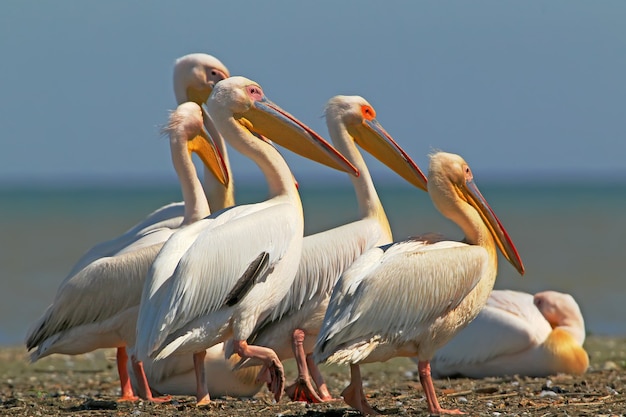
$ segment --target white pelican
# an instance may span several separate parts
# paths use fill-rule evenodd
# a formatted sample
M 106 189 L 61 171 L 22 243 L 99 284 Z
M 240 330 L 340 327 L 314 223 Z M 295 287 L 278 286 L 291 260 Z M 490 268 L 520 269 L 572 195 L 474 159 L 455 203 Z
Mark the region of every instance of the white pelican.
M 196 367 L 198 406 L 211 402 L 206 386 L 203 363 L 206 349 L 230 338 L 234 339 L 234 351 L 243 358 L 254 357 L 264 362 L 262 374 L 275 398 L 279 400 L 284 384 L 284 373 L 279 359 L 271 349 L 247 344 L 246 340 L 258 322 L 268 316 L 285 295 L 293 281 L 300 260 L 303 235 L 303 218 L 301 202 L 290 170 L 276 149 L 262 138 L 268 138 L 304 156 L 358 176 L 358 170 L 312 130 L 268 100 L 259 85 L 243 77 L 231 77 L 217 84 L 207 103 L 209 113 L 220 133 L 235 149 L 252 159 L 259 167 L 268 181 L 270 198 L 262 203 L 235 206 L 181 229 L 168 240 L 154 262 L 146 281 L 137 324 L 137 342 L 135 347 L 138 363 L 149 356 L 158 360 L 174 354 L 192 353 Z
M 460 376 L 479 378 L 490 376 L 518 375 L 540 377 L 559 373 L 584 374 L 589 364 L 588 356 L 582 346 L 585 339 L 585 329 L 583 316 L 577 303 L 571 295 L 554 291 L 544 291 L 534 295 L 522 292 L 507 290 L 493 290 L 486 305 L 474 320 L 437 352 L 431 362 L 433 377 Z
M 213 56 L 202 53 L 194 53 L 178 58 L 174 64 L 173 77 L 173 86 L 177 105 L 190 101 L 194 102 L 201 106 L 207 99 L 216 83 L 229 76 L 229 72 L 223 63 Z M 103 257 L 112 256 L 138 239 L 155 230 L 163 228 L 172 229 L 179 227 L 183 221 L 184 211 L 184 202 L 174 202 L 166 205 L 154 211 L 143 220 L 118 237 L 98 244 L 91 248 L 77 261 L 68 275 L 72 276 L 92 262 Z M 234 205 L 234 183 L 230 178 L 227 185 L 221 184 L 210 171 L 205 169 L 203 178 L 205 190 L 212 210 L 217 211 Z M 203 120 L 206 129 L 222 157 L 228 174 L 231 172 L 226 147 L 223 140 L 205 113 Z
M 69 276 L 61 283 L 54 300 L 42 316 L 32 327 L 27 336 L 26 345 L 29 350 L 36 349 L 31 355 L 32 362 L 54 353 L 71 354 L 81 354 L 100 348 L 117 347 L 117 361 L 122 393 L 120 400 L 136 400 L 130 383 L 126 366 L 127 355 L 125 346 L 134 342 L 137 313 L 146 274 L 163 243 L 174 232 L 174 228 L 162 227 L 145 234 L 111 256 L 101 257 Z M 207 168 L 225 183 L 227 179 L 225 166 L 218 153 L 204 132 L 201 107 L 194 103 L 189 102 L 180 105 L 172 114 L 167 129 L 169 133 L 172 161 L 179 178 L 185 203 L 182 225 L 187 225 L 210 214 L 210 210 L 191 158 L 191 152 L 198 154 Z M 145 398 L 156 401 L 145 387 Z
M 497 245 L 508 260 L 523 274 L 524 269 L 516 249 L 501 224 L 476 187 L 471 170 L 465 161 L 458 155 L 440 152 L 431 156 L 428 180 L 428 190 L 434 204 L 442 214 L 457 223 L 466 236 L 462 242 L 449 241 L 430 235 L 372 249 L 359 258 L 342 276 L 335 286 L 315 347 L 314 357 L 317 362 L 327 361 L 351 364 L 351 383 L 342 393 L 345 401 L 365 415 L 377 413 L 368 404 L 363 393 L 359 364 L 386 360 L 398 356 L 419 357 L 418 369 L 430 413 L 462 413 L 458 410 L 444 410 L 439 405 L 431 378 L 429 362 L 435 352 L 476 316 L 485 304 L 494 284 L 497 272 Z
M 330 135 L 334 145 L 361 173 L 358 177 L 350 176 L 357 198 L 359 220 L 322 232 L 304 238 L 302 257 L 296 277 L 286 297 L 274 311 L 257 329 L 250 340 L 256 344 L 272 348 L 282 361 L 295 356 L 299 374 L 296 382 L 284 390 L 293 400 L 315 402 L 328 401 L 332 398 L 311 356 L 316 336 L 320 329 L 332 289 L 342 272 L 364 252 L 374 247 L 393 242 L 390 226 L 368 170 L 355 142 L 416 186 L 426 191 L 426 178 L 413 161 L 385 131 L 375 118 L 375 110 L 364 98 L 357 96 L 335 96 L 327 104 L 325 114 Z M 311 386 L 310 375 L 319 389 L 319 396 Z

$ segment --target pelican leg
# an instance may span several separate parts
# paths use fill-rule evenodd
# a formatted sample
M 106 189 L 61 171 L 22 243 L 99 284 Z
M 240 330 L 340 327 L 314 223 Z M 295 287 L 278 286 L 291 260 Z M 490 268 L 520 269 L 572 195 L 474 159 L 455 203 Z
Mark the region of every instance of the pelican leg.
M 118 373 L 119 374 L 121 389 L 121 397 L 117 400 L 121 402 L 128 401 L 135 401 L 139 399 L 136 395 L 135 397 L 131 384 L 129 374 L 128 375 L 127 362 L 128 356 L 125 347 L 118 347 L 116 357 Z
M 131 362 L 137 379 L 138 387 L 138 391 L 139 397 L 147 401 L 158 403 L 162 403 L 167 402 L 171 400 L 171 396 L 158 397 L 154 397 L 151 390 L 143 367 L 143 363 L 137 360 L 134 354 L 131 358 Z M 119 349 L 118 352 L 119 355 Z M 119 369 L 119 363 L 118 366 Z
M 312 378 L 318 388 L 319 395 L 321 399 L 325 402 L 334 400 L 330 393 L 326 384 L 316 363 L 314 362 L 312 354 L 307 354 L 306 359 L 307 365 Z
M 194 370 L 195 370 L 197 390 L 197 402 L 196 406 L 201 407 L 209 405 L 211 402 L 210 396 L 207 387 L 205 370 L 204 365 L 204 360 L 206 355 L 206 351 L 202 350 L 201 352 L 197 352 L 193 354 Z
M 362 388 L 362 382 L 359 365 L 353 364 L 350 365 L 351 377 L 351 382 L 344 390 L 341 395 L 346 403 L 359 411 L 364 415 L 376 415 L 380 414 L 368 404 Z
M 234 340 L 234 351 L 241 357 L 256 358 L 262 360 L 264 364 L 256 379 L 260 381 L 263 380 L 267 382 L 268 388 L 274 395 L 275 400 L 279 402 L 284 387 L 285 379 L 283 366 L 275 352 L 272 349 L 260 346 L 248 345 L 245 340 Z
M 312 385 L 303 344 L 305 336 L 303 329 L 297 329 L 293 331 L 292 340 L 292 346 L 298 370 L 298 376 L 295 382 L 285 388 L 285 393 L 294 401 L 298 401 L 312 403 L 321 403 L 323 401 L 314 389 Z
M 458 409 L 449 410 L 441 408 L 437 398 L 431 376 L 431 370 L 429 361 L 418 361 L 418 370 L 420 378 L 420 382 L 423 388 L 425 393 L 429 411 L 432 414 L 466 414 Z

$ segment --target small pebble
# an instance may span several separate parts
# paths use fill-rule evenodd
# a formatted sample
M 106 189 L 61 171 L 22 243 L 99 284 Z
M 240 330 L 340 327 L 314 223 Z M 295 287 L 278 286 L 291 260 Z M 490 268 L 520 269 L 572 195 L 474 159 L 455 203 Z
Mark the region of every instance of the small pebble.
M 468 401 L 466 397 L 458 397 L 457 400 L 458 402 L 463 403 L 467 403 Z
M 622 369 L 613 361 L 607 361 L 603 364 L 602 369 L 605 370 L 617 370 Z

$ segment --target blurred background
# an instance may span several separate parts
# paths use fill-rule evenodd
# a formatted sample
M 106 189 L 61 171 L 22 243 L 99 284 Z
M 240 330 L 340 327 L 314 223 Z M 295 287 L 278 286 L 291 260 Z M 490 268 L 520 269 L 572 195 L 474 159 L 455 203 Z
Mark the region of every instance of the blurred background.
M 173 61 L 186 53 L 203 52 L 215 55 L 236 75 L 243 75 L 260 83 L 269 98 L 327 137 L 323 112 L 326 101 L 336 94 L 361 94 L 376 108 L 378 120 L 426 172 L 429 152 L 438 149 L 461 154 L 472 167 L 476 181 L 516 243 L 528 273 L 522 278 L 502 259 L 496 287 L 535 291 L 553 289 L 572 293 L 582 307 L 590 334 L 624 335 L 626 277 L 623 268 L 626 233 L 626 3 L 567 1 L 514 3 L 491 1 L 459 2 L 411 1 L 221 2 L 192 1 L 159 5 L 148 1 L 73 2 L 64 0 L 52 3 L 28 1 L 0 3 L 0 254 L 0 345 L 20 344 L 28 327 L 41 314 L 75 261 L 93 244 L 115 237 L 161 205 L 182 199 L 170 160 L 168 141 L 158 134 L 175 102 L 172 87 Z M 348 177 L 284 151 L 302 190 L 307 234 L 354 220 L 357 206 Z M 460 230 L 436 212 L 426 194 L 412 188 L 372 158 L 366 157 L 397 239 L 428 231 L 444 232 L 460 240 Z M 263 200 L 266 188 L 253 163 L 231 151 L 238 202 Z

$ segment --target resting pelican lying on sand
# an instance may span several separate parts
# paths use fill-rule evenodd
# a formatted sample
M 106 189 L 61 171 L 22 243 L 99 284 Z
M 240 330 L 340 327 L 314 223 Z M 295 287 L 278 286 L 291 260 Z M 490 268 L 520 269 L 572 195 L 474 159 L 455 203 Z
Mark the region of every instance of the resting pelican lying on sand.
M 174 232 L 173 228 L 162 227 L 153 230 L 140 237 L 113 255 L 97 259 L 64 280 L 58 290 L 54 302 L 34 325 L 28 334 L 26 344 L 28 349 L 37 349 L 31 355 L 32 362 L 54 353 L 81 354 L 100 348 L 117 347 L 117 362 L 122 392 L 121 400 L 135 400 L 126 368 L 127 356 L 125 346 L 134 342 L 137 313 L 146 274 L 162 245 Z M 223 182 L 227 181 L 226 168 L 217 151 L 204 132 L 201 107 L 194 103 L 184 103 L 170 116 L 169 131 L 172 161 L 179 178 L 185 203 L 185 210 L 182 225 L 188 225 L 211 213 L 191 157 L 191 152 L 197 153 L 208 168 Z M 143 387 L 145 398 L 153 400 L 149 389 Z
M 583 316 L 577 303 L 571 295 L 554 291 L 540 292 L 534 295 L 510 290 L 493 290 L 486 305 L 476 318 L 437 352 L 431 362 L 433 377 L 460 376 L 479 378 L 490 376 L 516 375 L 541 377 L 559 373 L 584 374 L 589 364 L 588 356 L 582 346 L 585 339 L 585 329 Z
M 414 185 L 426 191 L 426 178 L 416 165 L 385 131 L 375 118 L 376 114 L 373 108 L 364 98 L 357 96 L 336 96 L 327 103 L 325 114 L 330 135 L 334 145 L 361 172 L 358 177 L 350 176 L 357 198 L 359 220 L 329 230 L 305 237 L 302 256 L 296 277 L 287 295 L 269 318 L 261 323 L 251 338 L 254 343 L 272 348 L 282 361 L 295 356 L 299 373 L 297 381 L 286 389 L 286 393 L 293 399 L 300 401 L 317 402 L 326 401 L 332 398 L 312 357 L 313 346 L 321 325 L 332 289 L 340 275 L 365 251 L 392 241 L 391 229 L 368 170 L 355 142 L 387 165 Z M 312 375 L 320 394 L 315 392 L 310 381 Z
M 296 273 L 301 254 L 303 235 L 303 218 L 301 202 L 290 170 L 276 149 L 252 131 L 285 146 L 306 157 L 355 175 L 359 172 L 342 156 L 316 133 L 267 99 L 259 85 L 242 77 L 232 77 L 217 83 L 207 103 L 208 112 L 220 133 L 234 148 L 256 162 L 268 181 L 270 198 L 262 203 L 235 206 L 181 229 L 168 240 L 154 262 L 146 281 L 137 324 L 137 342 L 135 349 L 138 364 L 147 356 L 158 360 L 174 354 L 193 353 L 196 369 L 198 406 L 210 402 L 205 380 L 203 362 L 206 349 L 230 338 L 234 339 L 234 351 L 243 358 L 252 357 L 261 360 L 264 365 L 261 376 L 267 382 L 276 399 L 280 398 L 284 384 L 284 373 L 279 359 L 271 349 L 247 344 L 246 341 L 259 321 L 270 315 L 289 289 Z
M 430 236 L 412 239 L 372 249 L 361 256 L 342 276 L 335 286 L 315 347 L 314 357 L 317 362 L 330 361 L 351 364 L 351 383 L 342 393 L 345 401 L 364 414 L 376 414 L 375 410 L 370 407 L 363 392 L 359 364 L 386 360 L 398 356 L 419 357 L 418 370 L 430 413 L 462 413 L 458 410 L 446 410 L 440 407 L 431 379 L 429 362 L 437 350 L 473 319 L 485 304 L 494 284 L 497 272 L 497 246 L 520 273 L 524 272 L 522 262 L 508 235 L 474 183 L 472 173 L 466 162 L 458 155 L 440 152 L 431 156 L 428 180 L 428 188 L 432 201 L 441 213 L 456 223 L 464 231 L 465 239 L 461 242 L 444 240 L 440 237 Z

